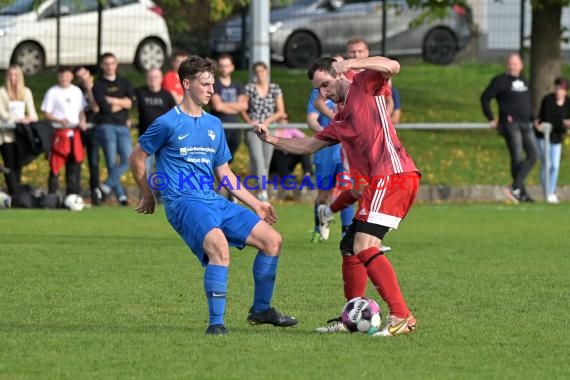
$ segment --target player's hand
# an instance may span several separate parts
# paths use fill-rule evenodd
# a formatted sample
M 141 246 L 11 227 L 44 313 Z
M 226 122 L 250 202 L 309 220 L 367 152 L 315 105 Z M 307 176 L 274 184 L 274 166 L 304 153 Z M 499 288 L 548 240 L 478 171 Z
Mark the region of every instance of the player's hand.
M 351 59 L 347 59 L 339 62 L 337 61 L 332 63 L 332 67 L 335 72 L 338 73 L 344 73 L 350 70 Z
M 138 206 L 135 210 L 136 212 L 144 214 L 153 214 L 155 210 L 155 205 L 156 203 L 153 195 L 149 195 L 151 196 L 143 196 L 140 201 Z
M 275 210 L 271 204 L 267 202 L 260 202 L 259 206 L 255 209 L 256 214 L 269 224 L 271 225 L 277 222 L 278 218 L 277 214 L 276 214 Z
M 493 119 L 494 120 L 489 121 L 490 128 L 495 129 L 498 127 L 498 124 L 497 120 Z
M 257 124 L 253 126 L 253 130 L 262 141 L 266 141 L 267 143 L 270 138 L 269 129 L 269 128 L 266 124 L 260 123 Z

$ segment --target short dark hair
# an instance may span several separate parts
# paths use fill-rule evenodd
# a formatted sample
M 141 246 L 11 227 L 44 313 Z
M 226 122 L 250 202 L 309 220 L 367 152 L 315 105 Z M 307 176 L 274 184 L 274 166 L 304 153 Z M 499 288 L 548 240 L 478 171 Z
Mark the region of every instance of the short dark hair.
M 208 72 L 214 75 L 216 68 L 216 64 L 212 59 L 208 58 L 204 58 L 194 55 L 192 55 L 182 62 L 178 70 L 178 73 L 181 83 L 184 79 L 193 80 L 201 73 Z
M 234 64 L 234 59 L 232 55 L 227 53 L 223 53 L 218 56 L 217 59 L 218 62 L 223 59 L 229 59 L 232 64 Z
M 257 61 L 252 65 L 252 69 L 254 70 L 258 67 L 262 67 L 267 70 L 268 69 L 268 65 L 265 62 L 261 61 Z
M 58 74 L 66 72 L 70 72 L 73 73 L 73 71 L 71 67 L 66 65 L 60 65 L 59 67 L 58 65 L 57 72 Z
M 176 58 L 181 57 L 187 57 L 191 55 L 186 51 L 182 50 L 177 50 L 179 51 L 175 51 L 171 56 L 171 61 L 174 61 Z
M 73 68 L 73 73 L 76 75 L 81 69 L 85 69 L 86 70 L 90 73 L 91 73 L 91 71 L 87 66 L 79 65 L 81 66 L 77 66 Z
M 116 56 L 112 53 L 111 52 L 107 52 L 103 54 L 102 53 L 100 60 L 101 62 L 106 59 L 108 58 L 112 58 L 116 60 Z
M 311 64 L 309 68 L 307 73 L 309 80 L 313 80 L 314 75 L 316 71 L 320 71 L 325 72 L 331 74 L 331 76 L 335 76 L 335 71 L 332 67 L 333 62 L 336 62 L 336 59 L 331 57 L 321 57 L 314 60 Z
M 569 88 L 570 82 L 564 77 L 557 77 L 554 82 L 555 86 L 559 86 L 567 90 Z

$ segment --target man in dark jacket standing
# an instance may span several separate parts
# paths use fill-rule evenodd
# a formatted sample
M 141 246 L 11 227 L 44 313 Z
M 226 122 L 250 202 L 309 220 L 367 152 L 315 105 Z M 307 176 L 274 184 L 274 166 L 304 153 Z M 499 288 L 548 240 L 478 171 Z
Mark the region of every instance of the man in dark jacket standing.
M 94 98 L 99 108 L 99 112 L 95 116 L 96 127 L 95 134 L 96 139 L 103 148 L 108 172 L 108 178 L 100 187 L 107 195 L 113 190 L 121 205 L 128 206 L 127 195 L 119 180 L 129 167 L 128 158 L 132 150 L 132 142 L 130 132 L 127 123 L 129 110 L 132 106 L 132 101 L 134 97 L 134 91 L 130 83 L 124 78 L 118 76 L 117 71 L 118 66 L 116 57 L 111 53 L 104 53 L 101 59 L 102 76 L 96 80 L 92 90 Z M 115 162 L 118 154 L 120 162 Z
M 494 77 L 481 96 L 481 103 L 484 113 L 492 128 L 498 128 L 499 132 L 505 139 L 510 153 L 512 184 L 504 189 L 505 195 L 515 203 L 532 201 L 526 191 L 524 182 L 537 160 L 538 156 L 537 144 L 532 124 L 534 117 L 532 110 L 531 98 L 527 81 L 521 74 L 523 67 L 523 61 L 519 54 L 513 53 L 508 56 L 506 64 L 507 71 Z M 499 119 L 495 119 L 489 103 L 493 98 L 497 99 L 499 110 Z M 523 151 L 527 156 L 523 158 Z

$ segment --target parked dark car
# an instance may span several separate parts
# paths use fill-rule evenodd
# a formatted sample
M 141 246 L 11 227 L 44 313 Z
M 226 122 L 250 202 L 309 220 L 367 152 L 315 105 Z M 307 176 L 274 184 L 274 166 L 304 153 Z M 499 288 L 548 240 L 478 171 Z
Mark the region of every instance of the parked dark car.
M 290 5 L 272 8 L 270 15 L 270 46 L 272 59 L 285 62 L 289 67 L 305 67 L 316 57 L 346 51 L 345 42 L 353 36 L 361 36 L 368 41 L 371 55 L 381 55 L 383 0 L 294 0 Z M 426 61 L 441 64 L 449 64 L 454 60 L 456 53 L 466 46 L 471 35 L 470 20 L 471 14 L 470 10 L 456 5 L 449 8 L 445 17 L 440 19 L 425 18 L 420 22 L 416 22 L 424 10 L 420 8 L 410 8 L 405 0 L 387 0 L 387 26 L 386 55 L 393 56 L 422 55 Z M 211 52 L 215 55 L 223 53 L 237 54 L 241 50 L 242 28 L 242 18 L 238 16 L 215 25 L 210 42 Z

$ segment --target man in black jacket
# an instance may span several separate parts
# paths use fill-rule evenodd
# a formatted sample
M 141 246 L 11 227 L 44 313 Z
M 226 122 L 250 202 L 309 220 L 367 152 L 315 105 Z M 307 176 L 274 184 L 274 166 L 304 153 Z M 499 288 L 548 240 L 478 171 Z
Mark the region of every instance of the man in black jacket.
M 96 80 L 92 90 L 93 96 L 100 110 L 95 116 L 96 129 L 95 136 L 102 148 L 104 153 L 108 172 L 108 177 L 104 183 L 99 186 L 107 195 L 113 190 L 120 204 L 124 206 L 128 206 L 127 195 L 119 180 L 128 168 L 128 158 L 132 150 L 132 140 L 127 122 L 134 95 L 134 91 L 129 81 L 118 75 L 117 70 L 118 66 L 116 57 L 111 53 L 104 53 L 101 59 L 102 76 Z M 118 154 L 120 162 L 115 162 Z
M 492 128 L 498 128 L 499 132 L 505 139 L 510 153 L 512 184 L 504 189 L 505 195 L 515 203 L 532 201 L 526 191 L 524 182 L 537 160 L 538 156 L 538 150 L 532 124 L 534 117 L 532 110 L 531 98 L 526 79 L 521 74 L 523 67 L 523 61 L 519 54 L 513 53 L 508 56 L 506 66 L 507 71 L 494 77 L 481 96 L 481 103 L 484 113 Z M 497 99 L 499 110 L 499 119 L 495 119 L 489 103 L 493 98 Z M 523 150 L 527 155 L 523 158 Z

